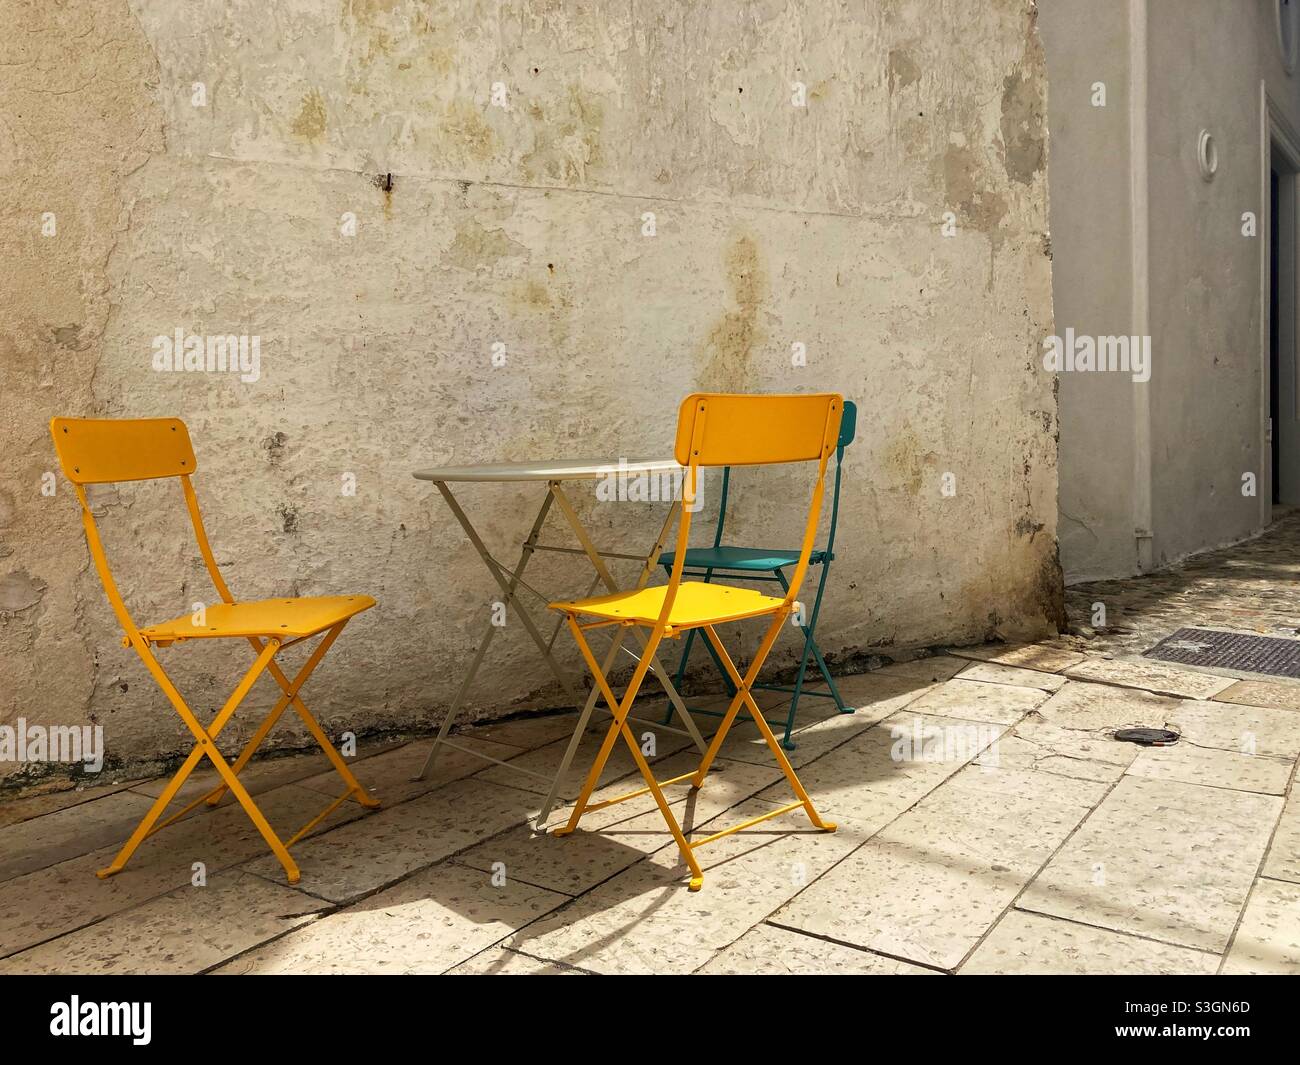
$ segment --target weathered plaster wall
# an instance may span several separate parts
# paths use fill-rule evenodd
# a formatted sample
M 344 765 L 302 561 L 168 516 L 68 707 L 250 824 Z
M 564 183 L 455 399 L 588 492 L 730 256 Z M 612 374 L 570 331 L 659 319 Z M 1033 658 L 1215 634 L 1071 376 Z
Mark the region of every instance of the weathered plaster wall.
M 5 401 L 3 559 L 0 563 L 0 718 L 106 724 L 110 756 L 129 763 L 185 748 L 181 728 L 118 637 L 82 543 L 71 491 L 41 498 L 38 479 L 54 463 L 43 424 L 51 414 L 183 415 L 200 455 L 196 482 L 219 557 L 237 597 L 369 591 L 381 605 L 352 624 L 318 677 L 311 702 L 333 730 L 425 727 L 439 719 L 484 624 L 496 588 L 432 491 L 409 476 L 417 466 L 538 456 L 666 454 L 680 397 L 693 389 L 839 390 L 859 403 L 859 439 L 847 457 L 838 570 L 822 619 L 822 646 L 836 657 L 1046 632 L 1060 619 L 1056 549 L 1055 394 L 1035 355 L 1052 319 L 1046 242 L 1046 81 L 1032 3 L 913 0 L 848 7 L 794 3 L 360 3 L 99 2 L 64 26 L 41 7 L 7 3 L 30 29 L 3 42 L 4 232 L 0 333 Z M 141 484 L 95 494 L 110 551 L 137 617 L 158 620 L 213 598 L 171 486 Z M 802 471 L 771 469 L 738 476 L 731 530 L 739 543 L 793 541 L 806 497 Z M 152 371 L 152 338 L 176 331 L 261 336 L 261 379 Z M 484 714 L 557 701 L 520 625 L 508 624 L 473 699 Z M 537 501 L 535 491 L 484 485 L 460 493 L 492 547 L 512 558 Z M 247 653 L 190 645 L 162 652 L 164 665 L 203 709 L 218 707 Z M 647 547 L 663 511 L 579 494 L 579 506 L 606 545 Z M 572 561 L 540 556 L 529 580 L 564 592 L 587 587 Z M 55 244 L 39 236 L 39 213 L 62 208 L 68 220 Z M 807 108 L 791 106 L 791 82 L 807 83 Z M 493 82 L 507 86 L 509 109 L 490 104 Z M 791 366 L 792 343 L 807 344 L 808 366 Z M 495 341 L 506 344 L 506 366 L 491 361 Z

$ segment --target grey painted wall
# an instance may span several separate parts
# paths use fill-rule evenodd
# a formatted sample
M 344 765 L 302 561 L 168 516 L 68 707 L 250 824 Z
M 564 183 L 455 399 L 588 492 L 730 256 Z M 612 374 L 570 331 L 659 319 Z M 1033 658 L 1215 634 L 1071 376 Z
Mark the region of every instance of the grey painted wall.
M 1268 521 L 1268 457 L 1263 443 L 1261 298 L 1263 231 L 1260 80 L 1293 123 L 1300 114 L 1300 82 L 1285 70 L 1277 40 L 1275 0 L 1225 4 L 1216 0 L 1043 0 L 1041 19 L 1053 85 L 1051 195 L 1056 325 L 1091 334 L 1134 332 L 1145 284 L 1153 351 L 1153 376 L 1146 387 L 1118 374 L 1061 375 L 1061 555 L 1067 579 L 1128 574 L 1250 535 Z M 1129 96 L 1130 26 L 1134 11 L 1145 17 L 1146 108 L 1139 105 L 1139 159 L 1130 151 L 1134 103 Z M 1197 137 L 1207 128 L 1217 144 L 1219 166 L 1213 181 L 1202 181 L 1197 164 Z M 1144 562 L 1133 533 L 1140 524 L 1144 480 L 1149 483 L 1151 547 Z M 1093 108 L 1088 87 L 1097 79 L 1108 82 L 1108 106 Z M 1149 405 L 1149 450 L 1144 451 L 1140 412 L 1144 387 Z M 1262 235 L 1243 237 L 1241 215 L 1256 212 Z M 1242 476 L 1256 474 L 1259 495 L 1242 496 Z M 1146 247 L 1140 218 L 1133 217 L 1133 204 L 1145 205 Z M 1141 459 L 1149 454 L 1149 479 Z
M 1059 333 L 1068 326 L 1091 335 L 1126 335 L 1131 332 L 1132 296 L 1129 124 L 1128 2 L 1120 0 L 1083 4 L 1076 0 L 1047 0 L 1040 4 L 1040 22 L 1053 86 L 1049 99 L 1050 156 L 1049 171 L 1055 322 Z M 1132 495 L 1133 383 L 1124 375 L 1064 373 L 1059 376 L 1060 453 L 1059 532 L 1062 562 L 1068 576 L 1132 573 L 1136 560 Z M 1094 84 L 1104 84 L 1105 107 L 1093 106 Z

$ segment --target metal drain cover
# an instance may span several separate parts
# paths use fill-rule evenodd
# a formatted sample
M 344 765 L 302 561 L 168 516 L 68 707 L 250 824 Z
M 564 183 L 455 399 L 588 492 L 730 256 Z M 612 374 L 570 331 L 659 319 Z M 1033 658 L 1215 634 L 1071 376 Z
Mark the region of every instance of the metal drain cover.
M 1177 742 L 1181 735 L 1168 729 L 1149 728 L 1131 728 L 1118 730 L 1113 734 L 1113 738 L 1118 741 L 1129 742 L 1145 746 L 1169 746 Z
M 1180 628 L 1143 653 L 1145 657 L 1195 666 L 1228 669 L 1267 675 L 1300 678 L 1300 640 L 1194 628 Z

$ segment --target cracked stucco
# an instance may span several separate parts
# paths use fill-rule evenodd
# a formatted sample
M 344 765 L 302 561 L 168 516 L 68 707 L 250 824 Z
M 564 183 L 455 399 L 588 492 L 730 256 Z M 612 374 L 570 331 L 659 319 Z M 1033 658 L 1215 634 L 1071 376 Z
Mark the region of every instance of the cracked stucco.
M 1055 399 L 1034 355 L 1051 323 L 1043 123 L 1046 83 L 1032 5 L 1022 0 L 955 6 L 898 0 L 855 12 L 777 1 L 741 5 L 343 2 L 334 6 L 224 3 L 102 0 L 75 14 L 4 0 L 29 29 L 0 44 L 4 223 L 16 253 L 1 265 L 0 339 L 6 407 L 0 577 L 0 718 L 105 723 L 110 763 L 132 765 L 186 748 L 180 725 L 120 640 L 83 545 L 71 490 L 41 496 L 40 475 L 54 466 L 44 422 L 54 413 L 185 417 L 200 457 L 196 484 L 219 559 L 237 597 L 367 591 L 381 604 L 351 624 L 307 695 L 332 731 L 426 728 L 445 708 L 495 597 L 495 587 L 434 493 L 409 475 L 418 466 L 539 456 L 635 456 L 669 451 L 678 398 L 694 388 L 837 389 L 860 403 L 859 437 L 848 456 L 837 567 L 822 619 L 822 646 L 837 657 L 1048 631 L 1061 612 L 1055 552 Z M 213 598 L 172 485 L 134 484 L 94 493 L 113 562 L 138 620 L 169 618 Z M 152 371 L 150 340 L 176 331 L 261 336 L 261 379 Z M 773 469 L 738 476 L 731 532 L 740 540 L 795 541 L 803 487 L 793 471 Z M 476 714 L 557 702 L 520 626 L 507 626 L 472 697 Z M 240 649 L 188 645 L 162 652 L 164 665 L 204 712 L 219 706 L 247 657 Z M 459 495 L 503 557 L 524 532 L 536 494 L 508 486 L 466 486 Z M 645 547 L 662 512 L 576 496 L 602 544 Z M 587 586 L 570 559 L 541 556 L 529 580 L 557 591 Z M 58 238 L 39 236 L 44 210 L 60 217 Z M 790 106 L 791 81 L 808 85 L 808 107 Z M 489 105 L 493 82 L 507 86 L 509 108 Z M 806 344 L 808 366 L 791 366 L 792 343 Z M 939 231 L 946 210 L 959 217 L 956 237 Z M 942 474 L 955 474 L 957 495 L 941 495 Z M 492 366 L 492 343 L 505 344 L 506 366 Z

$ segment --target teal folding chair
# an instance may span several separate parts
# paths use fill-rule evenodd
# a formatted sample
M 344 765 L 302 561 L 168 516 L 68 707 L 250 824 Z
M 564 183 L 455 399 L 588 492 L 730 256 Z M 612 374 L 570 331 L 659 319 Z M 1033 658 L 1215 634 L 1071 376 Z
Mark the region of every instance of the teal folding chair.
M 835 474 L 830 525 L 825 548 L 811 552 L 808 565 L 820 566 L 820 577 L 811 613 L 800 626 L 804 634 L 804 647 L 793 687 L 755 682 L 753 688 L 791 693 L 791 700 L 784 724 L 783 747 L 790 751 L 797 747 L 790 737 L 800 700 L 804 695 L 833 699 L 840 713 L 852 713 L 854 708 L 845 706 L 815 639 L 815 629 L 832 560 L 840 495 L 842 462 L 845 448 L 855 439 L 856 405 L 850 401 L 845 401 L 837 444 Z M 784 569 L 799 563 L 800 549 L 775 550 L 722 546 L 731 468 L 724 467 L 720 496 L 719 514 L 713 545 L 707 548 L 690 548 L 686 553 L 684 577 L 711 582 L 715 575 L 736 580 L 779 583 L 784 591 L 789 589 Z M 674 681 L 675 687 L 680 688 L 687 668 L 695 634 L 694 630 L 687 633 Z M 815 662 L 829 691 L 805 690 L 804 683 L 810 659 Z M 725 680 L 729 697 L 736 691 L 712 646 L 705 640 L 704 645 Z M 659 556 L 659 564 L 671 572 L 676 553 L 670 551 Z M 723 716 L 717 712 L 688 706 L 690 712 L 713 716 Z M 664 719 L 665 725 L 671 721 L 674 709 L 670 703 Z M 768 720 L 770 724 L 780 728 L 781 722 Z

